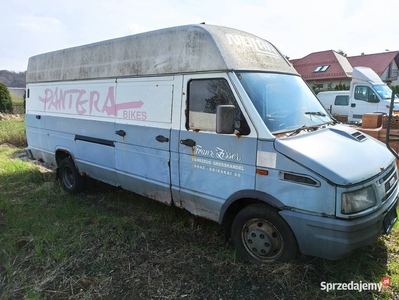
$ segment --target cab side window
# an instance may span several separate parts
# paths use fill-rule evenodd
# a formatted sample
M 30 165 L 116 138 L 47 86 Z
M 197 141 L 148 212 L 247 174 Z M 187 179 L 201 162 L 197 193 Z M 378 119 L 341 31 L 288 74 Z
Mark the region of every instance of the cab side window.
M 378 102 L 378 99 L 376 95 L 373 90 L 366 86 L 356 86 L 355 89 L 355 93 L 354 97 L 356 100 L 360 100 L 368 102 Z
M 216 111 L 218 105 L 234 105 L 235 107 L 236 128 L 240 131 L 241 134 L 249 134 L 249 129 L 232 92 L 226 80 L 221 78 L 215 79 L 197 79 L 189 81 L 188 92 L 188 113 L 186 121 L 186 129 L 191 130 L 209 131 L 216 132 Z

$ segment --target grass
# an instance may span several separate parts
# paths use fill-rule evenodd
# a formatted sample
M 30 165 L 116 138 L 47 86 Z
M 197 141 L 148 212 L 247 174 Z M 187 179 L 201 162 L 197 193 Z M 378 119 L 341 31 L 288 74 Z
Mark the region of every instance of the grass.
M 13 113 L 16 114 L 23 114 L 25 113 L 24 102 L 24 98 L 13 93 L 10 93 L 11 97 L 11 99 L 13 106 Z
M 11 93 L 10 92 L 11 99 L 13 104 L 23 104 L 24 100 L 24 98 L 15 94 Z
M 217 224 L 197 218 L 182 210 L 164 205 L 128 192 L 96 182 L 90 182 L 88 191 L 74 196 L 65 193 L 56 182 L 54 172 L 25 159 L 19 142 L 24 135 L 23 121 L 0 121 L 0 299 L 215 299 L 394 299 L 399 290 L 399 228 L 397 223 L 389 236 L 384 236 L 371 246 L 361 249 L 338 261 L 332 261 L 302 256 L 296 261 L 286 264 L 248 265 L 241 262 L 230 244 L 226 244 Z M 377 283 L 387 275 L 393 282 L 381 292 L 331 291 L 328 293 L 320 290 L 321 282 L 334 283 L 364 282 Z M 15 138 L 10 138 L 3 134 L 3 128 L 14 132 Z
M 17 147 L 23 147 L 27 146 L 25 134 L 25 123 L 23 118 L 18 118 L 16 119 L 10 119 L 6 121 L 0 121 L 0 144 L 9 144 L 13 145 Z

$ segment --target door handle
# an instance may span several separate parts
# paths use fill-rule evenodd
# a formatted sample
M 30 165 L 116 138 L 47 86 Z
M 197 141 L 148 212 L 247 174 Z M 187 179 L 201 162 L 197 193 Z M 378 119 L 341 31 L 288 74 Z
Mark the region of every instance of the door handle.
M 163 143 L 165 142 L 169 142 L 169 139 L 168 138 L 163 136 L 164 135 L 158 135 L 155 139 L 159 142 Z
M 119 130 L 115 131 L 115 134 L 119 135 L 123 137 L 127 134 L 126 133 L 124 130 Z
M 353 103 L 352 102 L 351 107 L 356 107 L 356 105 L 357 104 Z
M 36 115 L 36 119 L 40 119 L 39 120 L 41 119 L 41 115 Z
M 180 143 L 189 147 L 193 147 L 197 144 L 196 143 L 194 140 L 190 139 L 186 139 L 184 140 L 180 140 Z

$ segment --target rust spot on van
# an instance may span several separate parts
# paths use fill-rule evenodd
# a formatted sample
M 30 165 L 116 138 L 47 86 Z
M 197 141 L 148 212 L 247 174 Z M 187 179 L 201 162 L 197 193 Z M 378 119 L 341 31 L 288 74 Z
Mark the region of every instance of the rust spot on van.
M 219 220 L 218 219 L 218 214 L 202 206 L 197 204 L 196 207 L 197 215 L 208 220 L 215 221 Z
M 145 197 L 155 200 L 159 202 L 170 206 L 171 204 L 171 199 L 170 194 L 164 192 L 158 191 L 153 191 L 153 192 L 148 194 L 144 194 Z
M 193 129 L 193 132 L 197 132 L 196 133 L 200 132 L 200 129 Z
M 195 203 L 194 201 L 190 201 L 183 198 L 182 198 L 180 202 L 180 208 L 184 208 L 185 209 L 194 215 L 198 215 L 196 213 L 195 205 Z
M 191 155 L 194 156 L 195 156 L 195 150 L 193 146 L 191 149 Z

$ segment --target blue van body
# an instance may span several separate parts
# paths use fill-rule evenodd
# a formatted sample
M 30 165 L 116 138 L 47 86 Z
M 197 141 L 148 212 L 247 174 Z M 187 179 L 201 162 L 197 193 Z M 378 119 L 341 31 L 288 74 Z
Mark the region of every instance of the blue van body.
M 335 122 L 285 57 L 270 43 L 251 34 L 230 28 L 206 25 L 191 25 L 164 29 L 30 57 L 27 74 L 26 125 L 29 152 L 32 157 L 57 165 L 61 185 L 70 193 L 83 189 L 85 176 L 118 186 L 166 204 L 186 209 L 193 214 L 219 223 L 225 227 L 239 254 L 245 259 L 256 262 L 290 261 L 299 253 L 331 259 L 340 258 L 354 249 L 371 243 L 384 233 L 388 233 L 396 221 L 398 178 L 395 159 L 382 143 L 352 128 Z

